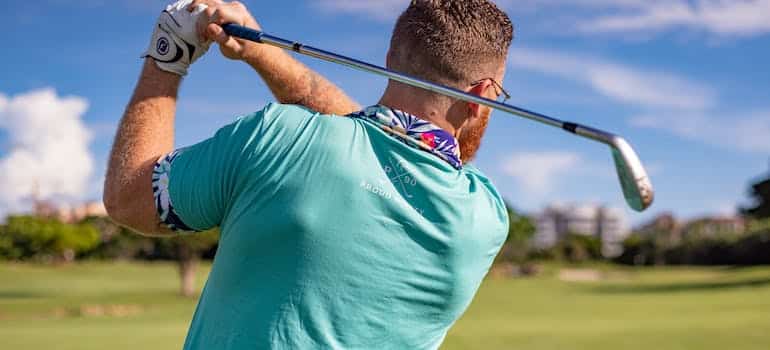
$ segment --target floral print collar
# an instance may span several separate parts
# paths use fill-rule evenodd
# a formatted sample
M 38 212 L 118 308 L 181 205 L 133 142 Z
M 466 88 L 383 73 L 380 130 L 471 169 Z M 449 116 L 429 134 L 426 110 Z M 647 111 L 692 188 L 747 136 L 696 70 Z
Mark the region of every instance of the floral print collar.
M 351 117 L 360 119 L 375 123 L 385 131 L 401 139 L 407 144 L 424 150 L 434 154 L 447 162 L 457 169 L 462 169 L 463 165 L 461 160 L 459 144 L 455 137 L 446 131 L 431 123 L 408 113 L 380 105 L 375 105 L 349 115 Z

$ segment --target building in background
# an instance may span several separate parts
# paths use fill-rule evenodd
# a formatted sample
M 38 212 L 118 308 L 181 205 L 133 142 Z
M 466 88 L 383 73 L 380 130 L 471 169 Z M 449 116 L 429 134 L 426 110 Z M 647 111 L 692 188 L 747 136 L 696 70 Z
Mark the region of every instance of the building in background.
M 107 217 L 108 215 L 103 202 L 99 201 L 95 201 L 69 205 L 58 205 L 55 201 L 41 198 L 39 186 L 36 181 L 31 196 L 33 215 L 42 218 L 56 219 L 64 223 L 76 223 L 91 217 Z
M 51 202 L 46 201 L 36 200 L 34 204 L 34 216 L 55 219 L 65 223 L 76 223 L 86 218 L 93 217 L 106 217 L 107 213 L 106 209 L 102 202 L 91 202 L 79 205 L 65 206 L 58 206 Z
M 661 237 L 666 239 L 673 244 L 677 244 L 682 241 L 685 227 L 687 223 L 677 219 L 673 213 L 669 212 L 658 215 L 646 223 L 641 225 L 634 230 L 634 233 L 644 237 Z
M 748 221 L 745 217 L 727 215 L 719 216 L 711 216 L 696 218 L 688 220 L 679 220 L 671 213 L 665 213 L 655 217 L 650 221 L 638 227 L 634 231 L 635 233 L 645 237 L 651 237 L 666 238 L 671 244 L 677 244 L 686 239 L 699 239 L 716 237 L 721 235 L 740 234 L 744 232 L 748 227 Z
M 631 228 L 623 211 L 616 208 L 611 208 L 595 205 L 582 205 L 576 204 L 564 205 L 554 204 L 547 207 L 540 213 L 535 216 L 535 221 L 537 230 L 534 240 L 535 247 L 539 249 L 547 249 L 554 246 L 569 234 L 577 234 L 595 237 L 602 240 L 602 253 L 607 257 L 614 257 L 622 253 L 622 243 L 631 233 Z
M 748 227 L 748 223 L 745 218 L 734 216 L 723 216 L 719 217 L 707 217 L 695 219 L 688 222 L 682 230 L 682 237 L 699 239 L 716 237 L 722 235 L 734 235 L 743 233 Z
M 107 217 L 107 212 L 103 202 L 90 202 L 84 204 L 71 206 L 67 206 L 59 208 L 58 215 L 59 220 L 66 223 L 75 223 L 90 217 Z

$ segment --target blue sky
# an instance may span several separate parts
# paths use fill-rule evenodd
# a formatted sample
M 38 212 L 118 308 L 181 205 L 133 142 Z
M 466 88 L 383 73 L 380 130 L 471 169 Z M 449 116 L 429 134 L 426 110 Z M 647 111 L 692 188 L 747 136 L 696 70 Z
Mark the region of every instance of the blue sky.
M 658 191 L 658 201 L 647 214 L 628 213 L 631 222 L 640 222 L 659 212 L 672 211 L 683 217 L 729 213 L 746 200 L 748 182 L 767 172 L 770 155 L 770 25 L 770 0 L 742 1 L 694 0 L 499 0 L 516 24 L 517 34 L 504 84 L 513 94 L 512 104 L 622 134 L 634 145 L 651 174 Z M 0 68 L 0 213 L 26 210 L 34 187 L 42 196 L 67 201 L 98 199 L 110 144 L 121 113 L 129 98 L 142 63 L 139 57 L 147 44 L 157 14 L 165 2 L 150 0 L 46 0 L 31 2 L 10 2 L 0 15 L 8 30 L 0 32 L 3 45 Z M 602 146 L 523 120 L 496 112 L 476 164 L 489 175 L 507 199 L 517 207 L 532 212 L 551 202 L 592 202 L 624 207 L 608 151 Z M 393 21 L 408 0 L 309 0 L 270 2 L 244 0 L 266 31 L 383 65 Z M 177 126 L 177 144 L 181 146 L 200 141 L 237 116 L 257 110 L 273 99 L 256 74 L 242 63 L 224 60 L 215 49 L 193 67 L 182 88 Z M 301 58 L 350 93 L 361 105 L 376 103 L 386 80 L 336 66 Z

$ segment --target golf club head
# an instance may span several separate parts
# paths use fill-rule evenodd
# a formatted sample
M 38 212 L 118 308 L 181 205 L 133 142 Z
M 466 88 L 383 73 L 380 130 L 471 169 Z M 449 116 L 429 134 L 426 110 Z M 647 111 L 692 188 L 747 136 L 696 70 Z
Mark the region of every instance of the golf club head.
M 649 177 L 636 153 L 630 145 L 623 138 L 617 137 L 612 141 L 612 152 L 617 172 L 626 201 L 630 207 L 637 211 L 642 212 L 651 206 L 654 201 L 654 189 Z

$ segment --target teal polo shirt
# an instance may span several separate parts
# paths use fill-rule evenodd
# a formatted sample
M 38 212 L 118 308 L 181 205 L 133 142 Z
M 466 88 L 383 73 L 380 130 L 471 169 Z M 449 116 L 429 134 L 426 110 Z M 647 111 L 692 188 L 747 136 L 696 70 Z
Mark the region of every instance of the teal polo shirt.
M 491 182 L 475 166 L 454 164 L 437 151 L 448 142 L 436 142 L 433 134 L 423 135 L 420 130 L 431 130 L 432 125 L 405 113 L 374 105 L 352 117 L 327 116 L 293 105 L 272 104 L 219 130 L 213 138 L 171 154 L 158 162 L 153 181 L 160 218 L 173 229 L 199 231 L 220 227 L 221 238 L 216 258 L 190 327 L 184 349 L 438 349 L 449 329 L 468 307 L 505 239 L 509 222 L 503 201 Z M 390 118 L 412 118 L 400 137 L 376 120 Z M 407 142 L 405 135 L 430 143 L 430 147 Z

